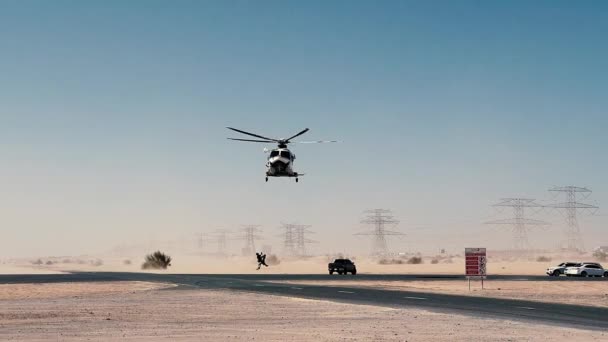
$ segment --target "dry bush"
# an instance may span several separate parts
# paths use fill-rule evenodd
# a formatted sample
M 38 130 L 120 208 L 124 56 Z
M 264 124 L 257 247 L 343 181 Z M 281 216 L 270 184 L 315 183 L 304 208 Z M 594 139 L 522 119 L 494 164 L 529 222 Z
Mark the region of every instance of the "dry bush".
M 143 270 L 150 269 L 167 269 L 168 266 L 171 266 L 171 262 L 172 258 L 169 256 L 159 251 L 153 253 L 146 256 L 145 261 L 141 266 Z
M 37 260 L 30 262 L 34 265 L 42 265 L 43 263 L 44 262 L 40 259 L 37 259 Z
M 549 257 L 544 256 L 540 256 L 536 258 L 536 261 L 539 262 L 550 262 L 552 259 Z
M 422 264 L 423 262 L 422 258 L 420 257 L 415 256 L 407 260 L 407 264 Z
M 603 251 L 598 249 L 593 252 L 593 257 L 595 257 L 598 261 L 602 261 L 602 262 L 607 260 L 608 258 L 608 253 L 607 253 Z
M 269 266 L 274 266 L 279 265 L 281 261 L 280 260 L 275 254 L 270 254 L 272 255 L 268 255 L 266 261 Z
M 124 261 L 123 259 L 123 264 L 126 265 L 130 265 L 132 264 L 131 260 L 127 259 L 125 259 Z
M 438 264 L 439 262 L 439 260 L 437 259 L 432 259 L 431 262 L 431 264 Z
M 406 263 L 405 262 L 404 260 L 400 259 L 389 259 L 383 258 L 378 261 L 378 264 L 383 265 L 402 264 Z
M 49 260 L 44 264 L 48 265 L 52 265 L 55 263 L 53 261 Z

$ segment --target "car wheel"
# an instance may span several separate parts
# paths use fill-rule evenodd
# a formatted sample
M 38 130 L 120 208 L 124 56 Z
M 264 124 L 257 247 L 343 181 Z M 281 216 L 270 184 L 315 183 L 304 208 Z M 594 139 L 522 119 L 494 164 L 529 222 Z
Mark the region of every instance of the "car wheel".
M 356 275 L 357 273 L 356 269 L 355 271 L 354 269 L 352 272 L 352 275 Z
M 554 276 L 559 277 L 561 273 L 559 270 L 554 270 L 553 275 Z
M 580 275 L 582 276 L 580 277 L 587 277 L 587 273 L 588 272 L 584 271 L 583 272 L 582 271 Z
M 332 271 L 334 270 L 330 270 L 329 273 L 331 275 L 333 275 L 334 272 Z
M 604 272 L 604 275 L 603 276 L 607 278 L 608 278 L 608 271 Z
M 342 275 L 342 272 L 340 271 L 336 272 L 340 275 Z

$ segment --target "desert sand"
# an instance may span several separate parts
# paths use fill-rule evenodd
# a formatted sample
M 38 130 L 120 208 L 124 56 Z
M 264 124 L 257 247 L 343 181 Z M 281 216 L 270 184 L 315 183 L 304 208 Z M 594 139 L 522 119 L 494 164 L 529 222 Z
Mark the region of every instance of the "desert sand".
M 321 256 L 298 259 L 281 259 L 279 264 L 271 264 L 271 267 L 257 271 L 255 257 L 234 256 L 221 258 L 205 256 L 185 255 L 175 255 L 170 253 L 174 260 L 170 268 L 162 272 L 169 273 L 243 274 L 273 273 L 278 274 L 327 274 L 327 263 L 334 258 Z M 30 260 L 20 260 L 10 265 L 0 265 L 0 274 L 13 273 L 27 273 L 84 271 L 141 272 L 142 257 L 128 257 L 88 256 L 90 257 L 68 258 L 43 258 L 43 262 L 52 261 L 51 265 L 32 265 Z M 451 262 L 442 262 L 435 264 L 431 264 L 431 258 L 426 258 L 423 264 L 396 264 L 382 265 L 376 260 L 368 258 L 358 258 L 354 260 L 360 274 L 464 274 L 464 259 L 455 257 Z M 498 258 L 489 258 L 487 269 L 488 275 L 502 274 L 507 275 L 544 275 L 546 268 L 562 261 L 548 262 L 525 261 L 519 260 L 508 261 Z
M 608 333 L 511 321 L 432 312 L 418 309 L 398 309 L 233 292 L 189 289 L 158 289 L 156 284 L 121 282 L 117 283 L 59 284 L 46 284 L 41 295 L 30 296 L 17 295 L 0 299 L 0 340 L 9 341 L 83 340 L 102 341 L 115 340 L 246 341 L 437 341 L 538 341 L 559 340 L 582 341 L 608 341 Z M 2 292 L 27 293 L 32 285 L 5 285 Z

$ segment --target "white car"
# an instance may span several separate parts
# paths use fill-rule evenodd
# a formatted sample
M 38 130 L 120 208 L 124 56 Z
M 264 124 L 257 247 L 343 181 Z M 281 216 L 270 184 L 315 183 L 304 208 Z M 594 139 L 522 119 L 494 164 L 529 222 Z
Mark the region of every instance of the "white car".
M 608 270 L 605 270 L 600 264 L 596 263 L 582 263 L 579 265 L 574 267 L 570 267 L 566 268 L 565 272 L 566 276 L 595 277 L 608 277 Z
M 547 275 L 552 276 L 559 276 L 564 273 L 565 269 L 569 267 L 573 267 L 581 265 L 580 264 L 580 262 L 563 262 L 556 266 L 547 268 L 546 273 Z

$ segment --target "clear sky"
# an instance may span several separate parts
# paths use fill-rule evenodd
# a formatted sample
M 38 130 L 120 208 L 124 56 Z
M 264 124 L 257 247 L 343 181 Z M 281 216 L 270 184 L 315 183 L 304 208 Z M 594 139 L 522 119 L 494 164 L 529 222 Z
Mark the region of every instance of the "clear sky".
M 458 252 L 466 245 L 508 246 L 508 232 L 481 224 L 486 220 L 507 217 L 489 207 L 501 197 L 533 197 L 547 203 L 554 200 L 546 190 L 554 185 L 585 185 L 595 191 L 587 202 L 608 205 L 606 146 L 608 142 L 608 2 L 597 1 L 133 1 L 0 1 L 0 237 L 1 256 L 71 254 L 104 250 L 120 243 L 139 240 L 166 239 L 248 223 L 262 224 L 268 241 L 277 246 L 280 221 L 296 221 L 313 225 L 318 251 L 368 250 L 369 241 L 349 234 L 364 229 L 359 223 L 363 210 L 376 207 L 392 209 L 408 237 L 391 245 L 397 250 L 448 248 Z M 286 137 L 306 127 L 311 129 L 302 139 L 340 139 L 342 144 L 294 146 L 297 171 L 307 173 L 298 184 L 285 178 L 264 182 L 264 146 L 225 140 L 234 135 L 224 127 L 231 126 L 275 137 Z M 587 245 L 608 244 L 608 218 L 601 209 L 596 216 L 581 219 Z M 557 236 L 563 227 L 561 215 L 548 212 L 534 217 L 555 222 L 543 234 Z M 538 247 L 554 246 L 537 234 L 533 240 Z

